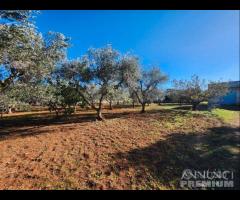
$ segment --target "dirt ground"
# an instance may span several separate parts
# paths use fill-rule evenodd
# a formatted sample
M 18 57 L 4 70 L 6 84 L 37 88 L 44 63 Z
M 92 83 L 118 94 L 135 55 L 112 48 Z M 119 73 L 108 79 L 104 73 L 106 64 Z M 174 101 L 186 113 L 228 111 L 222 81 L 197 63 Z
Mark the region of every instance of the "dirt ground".
M 239 189 L 239 140 L 240 134 L 238 126 L 226 124 L 209 115 L 180 110 L 168 109 L 149 110 L 144 114 L 138 114 L 139 108 L 133 109 L 123 108 L 125 109 L 104 110 L 106 121 L 95 121 L 94 112 L 80 112 L 68 118 L 56 119 L 47 112 L 25 113 L 25 115 L 14 115 L 3 119 L 0 123 L 0 189 L 181 189 L 179 183 L 183 169 L 226 169 L 234 171 L 236 180 L 235 188 Z

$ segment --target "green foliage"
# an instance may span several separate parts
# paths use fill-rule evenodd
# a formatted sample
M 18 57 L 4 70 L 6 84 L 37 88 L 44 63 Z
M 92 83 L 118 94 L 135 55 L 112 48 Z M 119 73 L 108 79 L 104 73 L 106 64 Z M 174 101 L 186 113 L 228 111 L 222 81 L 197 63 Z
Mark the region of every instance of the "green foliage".
M 159 68 L 155 67 L 148 71 L 143 71 L 140 77 L 139 74 L 135 75 L 133 80 L 129 81 L 127 81 L 127 84 L 130 89 L 131 93 L 130 93 L 132 97 L 136 97 L 141 105 L 142 105 L 142 112 L 145 112 L 145 105 L 146 103 L 150 103 L 158 100 L 161 98 L 162 94 L 159 88 L 157 87 L 161 84 L 162 84 L 168 80 L 167 76 L 162 73 Z
M 75 108 L 70 107 L 66 107 L 64 110 L 64 115 L 68 115 L 66 116 L 73 114 L 75 110 L 73 109 Z
M 187 102 L 191 103 L 193 106 L 193 110 L 195 110 L 198 105 L 203 101 L 207 101 L 212 98 L 219 98 L 227 93 L 227 85 L 223 83 L 217 82 L 210 82 L 212 86 L 208 88 L 207 89 L 207 84 L 205 80 L 201 80 L 197 75 L 193 75 L 190 80 L 174 80 L 174 85 L 177 92 L 175 92 L 175 96 L 180 99 L 180 98 L 184 97 L 185 98 Z
M 26 111 L 30 111 L 31 109 L 31 108 L 30 104 L 27 103 L 23 101 L 17 100 L 17 99 L 12 97 L 7 94 L 1 94 L 0 97 L 0 111 L 1 113 L 6 112 L 10 111 L 8 110 L 10 109 L 14 109 L 16 111 L 21 111 L 25 112 Z
M 58 79 L 56 81 L 52 81 L 49 86 L 46 92 L 47 96 L 48 94 L 48 98 L 45 102 L 46 105 L 48 105 L 50 111 L 55 111 L 58 116 L 60 110 L 63 109 L 65 115 L 70 115 L 75 111 L 73 107 L 80 105 L 81 107 L 85 106 L 85 103 L 82 98 L 79 94 L 77 89 L 76 88 L 69 85 L 65 82 Z
M 0 10 L 0 18 L 15 22 L 17 22 L 15 21 L 23 23 L 25 22 L 29 22 L 30 18 L 32 17 L 34 13 L 37 13 L 37 11 L 25 10 Z
M 16 104 L 14 108 L 16 109 L 16 111 L 22 112 L 26 112 L 31 111 L 31 105 L 27 103 L 23 102 L 16 102 Z
M 13 85 L 10 86 L 5 92 L 5 93 L 9 98 L 14 99 L 17 101 L 24 102 L 33 105 L 44 105 L 44 103 L 48 97 L 47 97 L 46 93 L 48 88 L 46 85 L 41 84 L 27 83 L 22 83 L 18 82 Z
M 103 100 L 109 99 L 113 99 L 117 92 L 120 87 L 123 86 L 126 81 L 129 72 L 133 71 L 134 65 L 126 65 L 121 57 L 119 52 L 108 45 L 108 46 L 101 48 L 96 49 L 92 48 L 87 51 L 86 55 L 82 57 L 82 59 L 67 62 L 62 64 L 60 69 L 56 72 L 56 76 L 60 79 L 66 81 L 70 85 L 76 88 L 79 94 L 83 99 L 85 103 L 89 105 L 93 108 L 98 111 L 99 117 L 100 118 Z
M 65 51 L 68 44 L 68 40 L 63 34 L 50 32 L 44 37 L 38 32 L 36 27 L 29 25 L 32 12 L 30 11 L 0 11 L 0 17 L 12 23 L 1 23 L 0 26 L 0 92 L 2 92 L 8 88 L 9 86 L 17 81 L 26 83 L 33 82 L 39 82 L 43 79 L 47 77 L 59 61 L 60 62 L 65 56 Z
M 0 111 L 1 113 L 5 111 L 7 111 L 7 110 L 9 106 L 10 100 L 6 95 L 0 94 Z
M 122 87 L 117 89 L 113 88 L 109 89 L 109 91 L 106 97 L 106 99 L 109 103 L 113 104 L 114 103 L 119 103 L 121 102 L 122 104 L 127 103 L 131 102 L 130 101 L 129 92 L 127 88 L 124 88 Z
M 81 97 L 78 93 L 77 89 L 70 86 L 67 86 L 63 85 L 60 90 L 60 94 L 62 97 L 62 104 L 65 106 L 70 106 L 68 107 L 73 106 L 78 104 L 76 103 L 81 103 L 81 105 L 85 103 L 83 102 Z

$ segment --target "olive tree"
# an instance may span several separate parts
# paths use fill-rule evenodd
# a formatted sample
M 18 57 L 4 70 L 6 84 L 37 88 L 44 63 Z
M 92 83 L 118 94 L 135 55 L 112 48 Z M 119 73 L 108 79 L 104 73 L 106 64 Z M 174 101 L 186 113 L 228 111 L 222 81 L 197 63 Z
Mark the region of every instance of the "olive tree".
M 29 104 L 23 101 L 18 100 L 17 98 L 13 98 L 7 93 L 1 93 L 0 96 L 0 109 L 1 117 L 3 113 L 7 113 L 10 114 L 14 111 L 30 111 L 31 108 Z
M 174 80 L 174 86 L 176 90 L 181 91 L 181 94 L 184 94 L 185 99 L 192 105 L 192 110 L 196 110 L 198 105 L 203 101 L 207 101 L 212 98 L 220 98 L 226 94 L 228 90 L 227 85 L 228 84 L 222 83 L 219 81 L 212 81 L 210 82 L 211 86 L 210 88 L 207 87 L 207 83 L 204 79 L 200 79 L 197 75 L 193 75 L 190 80 Z
M 131 99 L 132 103 L 132 108 L 135 108 L 135 104 L 138 103 L 138 99 L 134 91 L 130 88 L 129 89 L 129 98 Z
M 111 47 L 111 45 L 108 45 L 102 48 L 92 48 L 88 50 L 85 56 L 80 59 L 64 63 L 58 71 L 59 77 L 67 81 L 71 85 L 78 89 L 79 94 L 89 106 L 96 110 L 98 120 L 103 120 L 102 111 L 103 102 L 107 97 L 113 88 L 117 89 L 123 84 L 124 80 L 123 76 L 127 70 L 121 63 L 121 56 L 119 52 Z M 91 86 L 96 85 L 93 87 Z
M 125 73 L 124 78 L 127 80 L 125 81 L 131 92 L 131 96 L 136 97 L 141 105 L 142 106 L 141 113 L 145 113 L 145 107 L 147 103 L 151 102 L 160 94 L 158 89 L 159 85 L 167 81 L 167 76 L 162 73 L 159 68 L 155 67 L 151 69 L 148 71 L 142 71 L 142 73 L 140 73 L 139 68 L 139 63 L 137 58 L 135 57 L 127 57 L 123 62 L 124 66 L 132 66 L 132 68 L 129 68 L 133 70 L 134 71 L 127 73 Z
M 187 95 L 184 90 L 176 89 L 167 89 L 165 92 L 165 97 L 164 101 L 166 102 L 177 103 L 183 104 L 181 103 L 189 103 L 189 99 Z M 174 83 L 175 85 L 175 82 Z
M 1 119 L 3 117 L 3 113 L 5 112 L 9 112 L 9 109 L 10 99 L 8 98 L 9 97 L 3 94 L 0 94 L 0 107 Z M 10 111 L 11 113 L 11 110 Z
M 37 13 L 39 11 L 25 10 L 0 10 L 0 16 L 2 19 L 6 19 L 10 21 L 18 22 L 23 23 L 29 25 L 30 21 L 29 22 L 29 18 L 31 18 L 33 13 Z
M 153 98 L 157 97 L 156 96 L 156 93 L 158 93 L 158 86 L 161 84 L 166 82 L 167 80 L 167 76 L 163 74 L 162 73 L 159 68 L 152 68 L 151 70 L 147 71 L 143 71 L 142 76 L 138 81 L 138 86 L 135 90 L 135 93 L 139 101 L 142 106 L 142 108 L 141 112 L 144 113 L 145 111 L 145 107 L 146 103 L 151 102 Z
M 160 103 L 162 101 L 163 97 L 163 92 L 158 88 L 154 88 L 156 89 L 153 89 L 150 93 L 148 97 L 148 101 L 147 102 L 148 104 L 153 103 Z
M 109 103 L 109 109 L 112 110 L 113 108 L 113 104 L 116 103 L 118 105 L 120 105 L 120 102 L 123 106 L 124 103 L 128 103 L 130 100 L 128 88 L 122 87 L 116 89 L 115 88 L 111 88 L 109 91 L 108 96 L 107 94 L 106 99 Z
M 78 104 L 82 107 L 85 105 L 83 99 L 80 97 L 76 88 L 69 85 L 65 82 L 62 82 L 58 80 L 57 81 L 53 81 L 49 84 L 46 92 L 47 96 L 48 97 L 44 99 L 43 104 L 47 106 L 48 106 L 50 112 L 55 111 L 56 115 L 59 116 L 60 111 L 64 111 L 65 116 L 66 115 L 70 115 L 75 112 L 76 112 L 76 108 Z
M 50 32 L 43 36 L 32 23 L 32 16 L 34 12 L 30 11 L 0 11 L 0 19 L 2 19 L 0 26 L 0 92 L 6 90 L 9 86 L 17 81 L 21 81 L 26 83 L 39 81 L 46 77 L 53 69 L 58 62 L 65 58 L 65 52 L 68 45 L 68 39 L 63 34 L 59 33 Z

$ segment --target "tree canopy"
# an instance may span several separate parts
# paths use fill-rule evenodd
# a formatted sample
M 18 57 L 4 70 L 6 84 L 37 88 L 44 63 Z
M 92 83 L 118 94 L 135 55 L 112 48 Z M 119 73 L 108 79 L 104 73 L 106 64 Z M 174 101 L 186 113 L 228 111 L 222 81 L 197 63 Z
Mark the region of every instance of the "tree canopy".
M 220 98 L 225 95 L 228 89 L 226 84 L 222 83 L 219 81 L 212 82 L 214 81 L 212 81 L 208 83 L 212 85 L 212 87 L 208 88 L 206 80 L 202 79 L 200 79 L 198 75 L 193 75 L 190 80 L 174 80 L 174 86 L 178 92 L 179 93 L 175 93 L 180 97 L 184 97 L 191 105 L 192 103 L 192 109 L 195 110 L 200 103 L 204 101 L 208 101 L 211 98 Z
M 36 82 L 42 80 L 42 78 L 49 74 L 50 71 L 55 67 L 58 62 L 62 61 L 65 57 L 66 48 L 68 47 L 68 39 L 63 34 L 59 33 L 49 32 L 44 36 L 36 30 L 36 26 L 28 25 L 33 23 L 29 20 L 32 16 L 33 12 L 31 11 L 7 11 L 3 10 L 0 13 L 0 18 L 6 20 L 6 23 L 0 24 L 0 92 L 4 91 L 7 88 L 17 80 L 24 82 Z
M 64 80 L 68 81 L 68 84 L 77 88 L 79 93 L 86 103 L 96 110 L 98 119 L 103 119 L 102 112 L 102 104 L 103 100 L 109 98 L 113 90 L 117 90 L 119 88 L 124 85 L 124 82 L 128 73 L 135 66 L 131 65 L 123 65 L 121 54 L 116 50 L 109 45 L 106 46 L 101 48 L 96 49 L 92 48 L 88 50 L 86 54 L 80 59 L 63 63 L 61 67 L 57 71 L 57 77 Z
M 157 87 L 162 84 L 166 82 L 168 78 L 166 75 L 161 72 L 159 67 L 154 67 L 148 71 L 143 71 L 140 75 L 138 71 L 137 71 L 135 75 L 130 75 L 134 78 L 131 78 L 127 83 L 132 92 L 138 100 L 139 102 L 142 106 L 142 111 L 140 112 L 145 112 L 145 105 L 150 102 L 153 102 L 160 94 L 160 89 Z

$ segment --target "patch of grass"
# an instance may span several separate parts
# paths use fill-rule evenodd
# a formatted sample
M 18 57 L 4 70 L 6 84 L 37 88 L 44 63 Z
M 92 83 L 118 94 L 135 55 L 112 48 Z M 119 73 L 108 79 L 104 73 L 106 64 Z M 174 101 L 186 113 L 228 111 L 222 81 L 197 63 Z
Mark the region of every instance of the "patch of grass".
M 199 115 L 203 115 L 207 117 L 211 117 L 214 116 L 222 120 L 223 122 L 232 124 L 239 125 L 240 123 L 240 111 L 238 110 L 232 110 L 220 108 L 213 109 L 212 111 L 209 111 L 205 109 L 200 109 L 196 111 L 191 111 L 191 109 L 185 109 L 192 106 L 190 105 L 184 105 L 176 104 L 164 103 L 157 107 L 160 107 L 160 109 L 168 109 L 173 110 L 171 109 L 176 109 L 180 111 L 187 111 L 187 114 L 190 115 L 195 115 L 195 114 Z M 208 102 L 206 100 L 205 102 L 201 102 L 200 107 L 203 106 L 207 106 L 208 104 Z M 177 123 L 180 120 L 176 120 Z M 156 104 L 155 107 L 157 106 Z
M 213 110 L 212 109 L 212 114 L 213 114 L 224 121 L 224 122 L 229 123 L 230 123 L 236 119 L 239 118 L 240 112 L 238 111 L 234 111 L 223 109 L 217 108 Z
M 200 105 L 208 105 L 208 102 L 206 101 L 202 102 L 201 101 Z
M 166 109 L 173 109 L 179 106 L 175 105 L 166 105 L 161 108 Z
M 148 106 L 146 106 L 146 110 L 149 111 L 155 110 L 159 110 L 162 108 L 157 104 L 151 103 L 153 104 L 151 104 Z
M 163 103 L 165 104 L 161 104 L 159 107 L 162 109 L 172 109 L 176 108 L 180 106 L 179 104 L 169 103 Z

